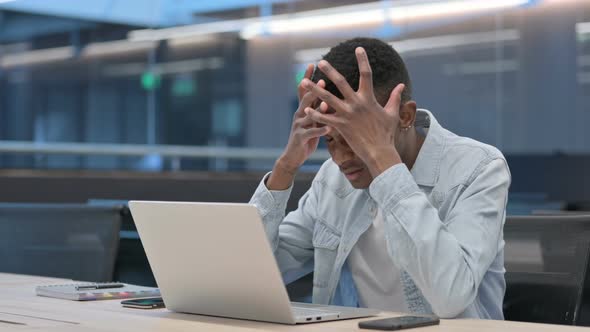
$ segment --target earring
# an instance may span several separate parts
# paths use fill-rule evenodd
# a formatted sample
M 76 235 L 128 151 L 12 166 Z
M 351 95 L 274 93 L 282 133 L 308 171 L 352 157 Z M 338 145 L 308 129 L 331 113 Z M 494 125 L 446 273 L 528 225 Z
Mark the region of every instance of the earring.
M 405 133 L 406 132 L 411 128 L 414 126 L 410 125 L 407 127 L 402 127 L 402 129 Z

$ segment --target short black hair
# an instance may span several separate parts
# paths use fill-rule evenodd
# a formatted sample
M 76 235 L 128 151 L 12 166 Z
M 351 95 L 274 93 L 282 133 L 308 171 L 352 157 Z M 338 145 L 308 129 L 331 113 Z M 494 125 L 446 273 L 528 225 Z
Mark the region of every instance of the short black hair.
M 356 47 L 363 47 L 367 54 L 372 71 L 374 92 L 377 99 L 381 104 L 387 102 L 392 91 L 397 85 L 401 83 L 405 84 L 405 88 L 402 94 L 402 103 L 411 100 L 412 90 L 410 78 L 405 65 L 401 57 L 393 47 L 386 43 L 378 39 L 372 38 L 361 38 L 359 37 L 345 41 L 330 49 L 328 53 L 323 56 L 323 59 L 330 63 L 346 80 L 352 88 L 356 91 L 359 85 L 359 73 L 358 64 L 355 53 Z M 316 69 L 313 75 L 312 80 L 317 83 L 322 78 L 326 83 L 326 89 L 337 97 L 342 98 L 342 95 L 335 85 L 331 82 L 321 70 Z

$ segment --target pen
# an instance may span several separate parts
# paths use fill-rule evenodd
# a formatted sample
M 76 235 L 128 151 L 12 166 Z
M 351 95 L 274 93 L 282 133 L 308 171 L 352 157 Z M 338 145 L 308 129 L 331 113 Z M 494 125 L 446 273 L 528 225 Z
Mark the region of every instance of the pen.
M 120 283 L 106 283 L 104 284 L 84 285 L 80 286 L 76 286 L 76 290 L 88 290 L 101 289 L 120 288 L 124 287 L 124 284 Z

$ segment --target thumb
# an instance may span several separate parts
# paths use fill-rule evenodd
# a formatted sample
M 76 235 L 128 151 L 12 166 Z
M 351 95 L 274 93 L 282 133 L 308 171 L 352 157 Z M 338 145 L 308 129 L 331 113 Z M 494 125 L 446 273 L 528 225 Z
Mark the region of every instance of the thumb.
M 315 65 L 311 63 L 307 65 L 303 78 L 311 79 L 315 66 Z M 301 100 L 307 91 L 303 88 L 301 84 L 299 82 L 297 90 L 298 92 L 298 100 L 301 101 Z
M 397 113 L 399 110 L 401 103 L 401 97 L 402 93 L 405 88 L 405 86 L 402 82 L 395 87 L 391 93 L 388 101 L 384 108 L 387 113 L 392 114 Z

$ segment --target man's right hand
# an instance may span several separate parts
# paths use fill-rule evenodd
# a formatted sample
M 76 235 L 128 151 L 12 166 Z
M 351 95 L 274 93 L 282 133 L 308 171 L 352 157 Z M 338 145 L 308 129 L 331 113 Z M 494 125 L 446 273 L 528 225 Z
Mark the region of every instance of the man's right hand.
M 318 147 L 320 137 L 329 133 L 329 127 L 318 127 L 304 111 L 306 107 L 312 107 L 318 100 L 314 95 L 304 89 L 300 84 L 298 88 L 299 107 L 294 116 L 291 131 L 287 145 L 283 153 L 275 163 L 272 173 L 267 181 L 266 185 L 269 190 L 284 190 L 290 187 L 299 168 Z M 304 78 L 310 79 L 313 73 L 314 68 L 314 64 L 309 64 L 305 73 Z M 321 80 L 316 84 L 325 88 L 325 82 Z

